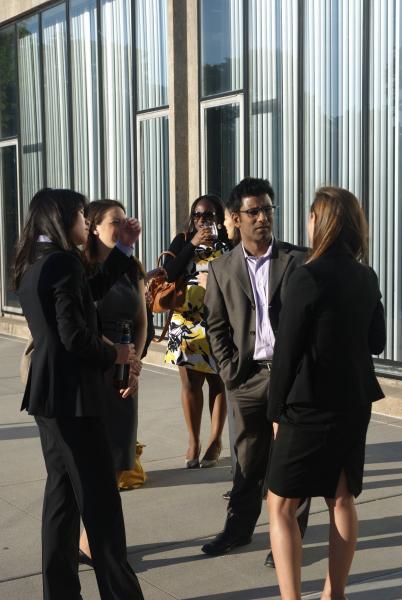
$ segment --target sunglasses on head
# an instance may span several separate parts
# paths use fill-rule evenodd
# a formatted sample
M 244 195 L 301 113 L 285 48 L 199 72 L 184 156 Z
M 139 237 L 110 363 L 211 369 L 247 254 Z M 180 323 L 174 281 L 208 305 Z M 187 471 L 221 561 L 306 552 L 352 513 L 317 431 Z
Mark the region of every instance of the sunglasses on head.
M 216 213 L 212 211 L 203 211 L 205 212 L 194 211 L 191 216 L 192 216 L 193 219 L 198 220 L 202 218 L 207 220 L 209 219 L 213 219 L 216 215 Z

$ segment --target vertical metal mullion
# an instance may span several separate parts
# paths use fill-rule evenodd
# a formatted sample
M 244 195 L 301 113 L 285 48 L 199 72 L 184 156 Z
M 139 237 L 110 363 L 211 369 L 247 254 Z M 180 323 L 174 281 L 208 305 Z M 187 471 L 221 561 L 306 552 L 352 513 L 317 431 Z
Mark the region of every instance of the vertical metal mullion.
M 132 120 L 132 171 L 134 180 L 132 185 L 133 195 L 131 210 L 133 215 L 139 215 L 138 196 L 138 182 L 137 149 L 137 66 L 137 50 L 136 21 L 136 0 L 132 0 L 131 13 L 132 48 L 132 98 L 131 102 Z M 137 243 L 137 254 L 138 252 L 138 241 Z
M 72 103 L 72 87 L 71 64 L 71 50 L 70 27 L 70 2 L 67 0 L 65 4 L 66 10 L 66 48 L 67 70 L 66 69 L 67 77 L 67 108 L 68 130 L 69 144 L 68 151 L 69 159 L 70 181 L 71 189 L 74 189 L 75 185 L 74 168 L 74 145 L 73 122 L 73 117 L 72 112 L 73 108 Z
M 97 54 L 98 58 L 97 65 L 98 102 L 98 117 L 99 145 L 100 189 L 100 197 L 105 198 L 105 175 L 106 171 L 104 168 L 105 161 L 104 142 L 104 114 L 103 91 L 103 58 L 102 35 L 101 3 L 101 0 L 97 0 L 96 5 L 97 33 Z
M 297 200 L 299 204 L 298 217 L 298 243 L 304 243 L 305 217 L 305 212 L 303 192 L 304 188 L 304 153 L 303 149 L 304 139 L 304 90 L 303 86 L 304 76 L 304 0 L 299 0 L 298 5 L 298 55 L 299 59 L 297 80 L 298 92 L 298 105 L 297 109 L 298 115 L 298 130 L 297 134 L 298 138 L 297 142 L 298 148 L 297 156 L 298 188 Z
M 21 131 L 21 125 L 20 112 L 21 108 L 20 103 L 19 77 L 18 50 L 18 31 L 17 22 L 14 25 L 14 43 L 16 67 L 16 82 L 17 104 L 17 141 L 18 139 L 16 157 L 17 162 L 18 184 L 17 194 L 18 198 L 18 210 L 19 232 L 20 233 L 22 227 L 23 221 L 22 183 L 22 154 Z
M 42 18 L 42 11 L 39 14 L 39 65 L 40 87 L 40 95 L 42 131 L 42 176 L 43 186 L 47 187 L 47 168 L 46 145 L 46 130 L 45 109 L 44 86 L 45 83 L 44 78 L 44 52 L 43 41 Z
M 202 0 L 198 0 L 197 5 L 197 28 L 198 32 L 197 41 L 198 70 L 198 104 L 197 108 L 198 118 L 198 128 L 199 136 L 198 134 L 199 154 L 199 194 L 203 189 L 203 171 L 202 152 L 206 149 L 203 148 L 204 134 L 201 130 L 201 127 L 205 120 L 201 118 L 201 108 L 202 86 L 202 72 L 203 66 L 201 60 L 201 51 L 202 35 L 201 26 L 202 28 L 201 19 L 201 4 Z
M 249 4 L 248 0 L 244 0 L 243 3 L 243 92 L 244 100 L 243 104 L 244 120 L 244 137 L 243 141 L 244 147 L 244 175 L 247 176 L 250 174 L 250 98 L 249 83 L 250 79 L 249 70 Z
M 370 154 L 369 149 L 369 133 L 370 117 L 369 104 L 370 82 L 370 0 L 365 0 L 363 4 L 363 33 L 362 64 L 363 62 L 362 71 L 362 158 L 362 206 L 367 218 L 369 217 L 369 158 Z

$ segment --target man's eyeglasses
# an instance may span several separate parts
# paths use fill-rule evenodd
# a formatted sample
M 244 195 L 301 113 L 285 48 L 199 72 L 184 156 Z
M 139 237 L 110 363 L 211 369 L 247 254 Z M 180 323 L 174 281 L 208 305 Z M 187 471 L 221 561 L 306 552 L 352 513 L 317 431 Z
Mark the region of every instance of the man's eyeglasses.
M 208 220 L 212 220 L 216 215 L 216 213 L 211 211 L 200 212 L 196 211 L 197 212 L 193 212 L 192 215 L 191 215 L 194 220 L 199 220 L 203 218 L 203 219 Z
M 262 212 L 267 216 L 272 214 L 276 207 L 275 205 L 266 205 L 264 206 L 263 206 L 252 208 L 245 210 L 241 210 L 238 212 L 247 214 L 250 218 L 255 218 L 260 214 L 258 213 Z

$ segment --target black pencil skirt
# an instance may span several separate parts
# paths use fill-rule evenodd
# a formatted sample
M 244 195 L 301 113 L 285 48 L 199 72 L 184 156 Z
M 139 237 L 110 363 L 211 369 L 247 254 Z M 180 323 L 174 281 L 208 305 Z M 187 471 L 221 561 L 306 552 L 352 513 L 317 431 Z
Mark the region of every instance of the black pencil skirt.
M 341 472 L 345 472 L 349 491 L 356 497 L 361 493 L 365 458 L 366 435 L 371 415 L 371 405 L 360 407 L 359 412 L 338 413 L 321 411 L 305 407 L 288 407 L 280 422 L 278 433 L 272 447 L 272 452 L 267 476 L 268 488 L 279 496 L 289 498 L 316 497 L 334 498 Z

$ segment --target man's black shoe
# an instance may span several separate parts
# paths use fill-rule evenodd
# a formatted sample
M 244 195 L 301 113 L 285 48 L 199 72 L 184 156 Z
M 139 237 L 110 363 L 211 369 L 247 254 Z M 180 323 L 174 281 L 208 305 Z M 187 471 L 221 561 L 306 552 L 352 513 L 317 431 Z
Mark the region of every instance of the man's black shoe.
M 275 564 L 272 552 L 272 549 L 267 555 L 266 560 L 265 558 L 264 566 L 272 568 L 275 568 Z
M 252 539 L 251 536 L 237 536 L 226 532 L 222 532 L 216 536 L 214 540 L 202 546 L 201 550 L 205 553 L 212 556 L 216 556 L 224 554 L 230 551 L 234 548 L 240 546 L 246 545 L 250 543 Z

